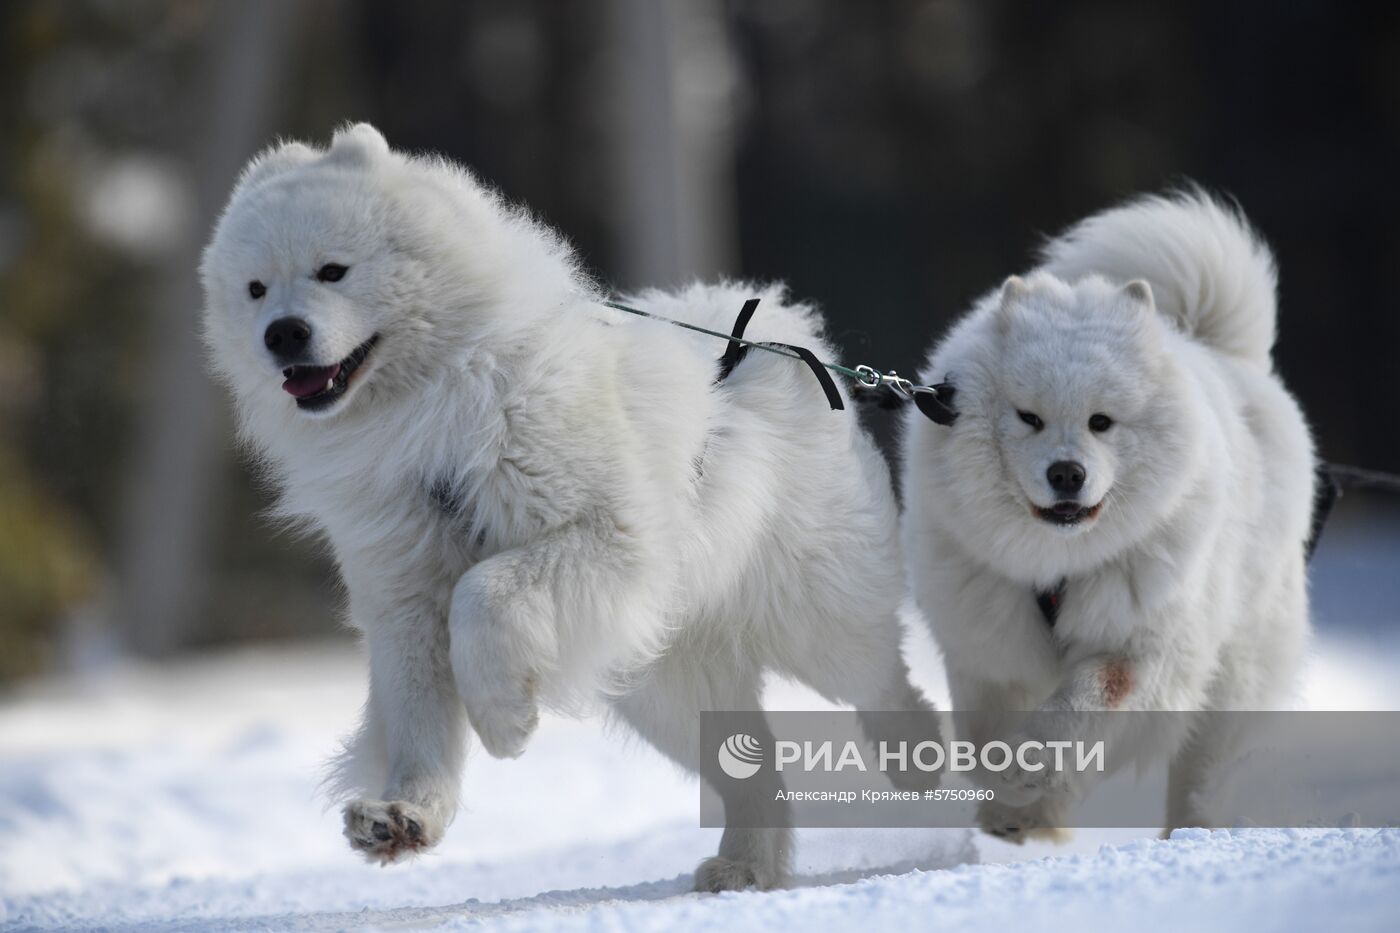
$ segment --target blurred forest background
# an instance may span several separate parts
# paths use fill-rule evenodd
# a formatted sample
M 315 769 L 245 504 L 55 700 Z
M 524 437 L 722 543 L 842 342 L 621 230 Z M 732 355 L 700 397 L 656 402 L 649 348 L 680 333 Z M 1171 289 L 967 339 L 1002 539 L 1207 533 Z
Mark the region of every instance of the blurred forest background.
M 623 287 L 721 275 L 787 280 L 796 294 L 823 306 L 848 360 L 912 370 L 934 336 L 980 292 L 1025 266 L 1039 238 L 1122 197 L 1192 179 L 1236 197 L 1276 249 L 1282 272 L 1280 366 L 1316 424 L 1320 448 L 1329 459 L 1400 470 L 1400 385 L 1394 377 L 1400 326 L 1393 272 L 1400 260 L 1400 6 L 1322 2 L 1014 3 L 1003 0 L 597 0 L 490 0 L 396 3 L 367 0 L 13 0 L 0 7 L 0 682 L 125 651 L 157 657 L 216 643 L 332 631 L 338 598 L 330 569 L 314 544 L 277 533 L 257 516 L 268 500 L 233 447 L 226 403 L 205 379 L 197 333 L 199 250 L 241 164 L 277 135 L 324 140 L 341 121 L 372 120 L 396 147 L 440 151 L 460 160 L 566 232 L 601 280 Z M 1342 521 L 1378 522 L 1391 503 L 1349 497 Z M 875 416 L 882 441 L 892 438 L 888 417 Z

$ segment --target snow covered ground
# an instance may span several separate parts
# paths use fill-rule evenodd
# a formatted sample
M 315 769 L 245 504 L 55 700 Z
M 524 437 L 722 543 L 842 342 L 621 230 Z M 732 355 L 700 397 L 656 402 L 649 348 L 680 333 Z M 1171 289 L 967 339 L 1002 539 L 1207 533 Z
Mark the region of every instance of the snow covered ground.
M 330 643 L 228 653 L 154 668 L 125 662 L 99 671 L 33 683 L 0 703 L 0 930 L 76 928 L 261 930 L 418 929 L 617 929 L 923 927 L 963 931 L 1100 927 L 1138 929 L 1394 929 L 1400 916 L 1400 831 L 1312 830 L 1185 831 L 1162 842 L 1153 830 L 1080 831 L 1069 845 L 1016 847 L 964 831 L 800 831 L 796 889 L 766 894 L 688 894 L 688 873 L 717 843 L 717 830 L 699 830 L 697 786 L 645 746 L 592 722 L 547 718 L 523 759 L 505 763 L 474 753 L 465 786 L 466 806 L 438 850 L 412 864 L 382 869 L 360 863 L 340 838 L 338 816 L 316 798 L 316 774 L 363 700 L 362 662 L 352 647 Z M 1400 709 L 1400 643 L 1366 618 L 1355 625 L 1325 624 L 1309 673 L 1306 704 L 1317 709 Z M 939 699 L 942 679 L 932 646 L 917 631 L 910 639 L 915 677 Z M 1320 566 L 1323 579 L 1345 582 L 1347 567 L 1378 585 L 1363 570 L 1372 546 L 1349 558 L 1344 538 Z M 821 705 L 799 689 L 776 683 L 767 701 L 775 709 Z M 1319 618 L 1336 615 L 1347 586 L 1319 583 Z

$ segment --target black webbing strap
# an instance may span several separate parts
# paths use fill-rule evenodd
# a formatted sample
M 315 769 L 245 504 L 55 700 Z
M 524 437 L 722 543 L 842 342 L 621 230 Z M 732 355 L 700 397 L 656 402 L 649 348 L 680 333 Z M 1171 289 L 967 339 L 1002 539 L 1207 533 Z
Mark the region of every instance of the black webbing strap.
M 1037 605 L 1045 621 L 1050 628 L 1054 627 L 1067 587 L 1067 579 L 1062 578 L 1053 589 L 1038 591 L 1034 593 Z
M 912 399 L 918 409 L 923 415 L 939 425 L 950 426 L 957 420 L 959 413 L 955 407 L 956 388 L 951 381 L 945 381 L 932 386 L 915 386 L 910 383 L 908 391 L 897 391 L 888 382 L 873 386 L 865 382 L 857 382 L 855 396 L 860 403 L 871 405 L 883 410 L 895 410 L 903 407 Z
M 748 347 L 738 341 L 743 338 L 745 330 L 761 299 L 752 298 L 745 301 L 739 313 L 731 333 L 732 338 L 720 360 L 720 370 L 716 382 L 722 382 L 728 377 L 736 365 L 744 359 L 748 352 Z
M 948 426 L 954 423 L 959 415 L 953 406 L 956 389 L 950 382 L 946 381 L 930 387 L 936 392 L 915 391 L 913 398 L 918 409 L 928 418 L 938 424 Z
M 1317 546 L 1324 527 L 1341 493 L 1341 488 L 1328 464 L 1319 463 L 1315 471 L 1313 506 L 1310 532 L 1305 544 L 1305 559 L 1310 561 Z
M 731 339 L 719 363 L 719 372 L 715 383 L 723 382 L 747 355 L 749 347 L 739 342 L 744 336 L 745 330 L 761 299 L 754 298 L 746 300 L 739 313 L 731 333 Z M 844 410 L 844 404 L 837 386 L 826 368 L 811 350 L 801 346 L 773 342 L 768 346 L 783 348 L 792 352 L 806 364 L 821 385 L 831 410 Z
M 820 361 L 810 349 L 796 345 L 775 343 L 772 345 L 783 347 L 796 353 L 809 368 L 820 383 L 832 410 L 844 410 L 844 406 L 841 396 L 833 379 Z

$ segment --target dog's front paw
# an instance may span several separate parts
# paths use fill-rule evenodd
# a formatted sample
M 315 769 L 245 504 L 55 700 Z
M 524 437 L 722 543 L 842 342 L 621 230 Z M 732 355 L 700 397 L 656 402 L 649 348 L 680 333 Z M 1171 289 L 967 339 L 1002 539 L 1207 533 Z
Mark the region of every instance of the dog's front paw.
M 978 808 L 977 814 L 979 826 L 984 832 L 1012 843 L 1021 844 L 1025 841 L 1026 835 L 1033 827 L 1027 825 L 1031 818 L 1028 808 L 1011 806 L 995 801 L 985 801 Z
M 522 678 L 513 683 L 498 677 L 491 677 L 484 682 L 478 681 L 462 689 L 469 721 L 488 753 L 497 758 L 516 758 L 522 754 L 539 721 L 539 714 L 533 677 Z
M 717 855 L 706 859 L 700 863 L 695 872 L 694 890 L 698 892 L 716 893 L 749 889 L 768 890 L 782 885 L 782 879 L 772 872 L 750 862 L 732 859 Z
M 441 835 L 441 828 L 425 810 L 410 803 L 399 801 L 355 800 L 344 808 L 344 834 L 354 849 L 364 854 L 368 860 L 384 865 L 417 853 L 436 844 Z
M 1042 798 L 1026 806 L 1014 806 L 998 800 L 984 801 L 978 808 L 978 823 L 981 829 L 989 834 L 1018 845 L 1030 839 L 1062 843 L 1068 840 L 1072 833 L 1063 827 L 1068 810 L 1066 801 L 1048 798 Z

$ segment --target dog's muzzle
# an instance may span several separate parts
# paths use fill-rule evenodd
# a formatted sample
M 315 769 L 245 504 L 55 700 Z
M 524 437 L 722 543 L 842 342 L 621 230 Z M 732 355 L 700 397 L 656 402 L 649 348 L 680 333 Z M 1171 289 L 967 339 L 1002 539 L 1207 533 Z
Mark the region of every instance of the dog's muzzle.
M 357 347 L 344 360 L 328 366 L 300 365 L 287 366 L 283 371 L 284 381 L 281 388 L 294 397 L 298 408 L 309 411 L 322 410 L 332 405 L 345 394 L 356 371 L 360 369 L 379 339 L 377 334 Z
M 1032 506 L 1032 510 L 1036 517 L 1048 523 L 1064 527 L 1073 526 L 1096 518 L 1102 507 L 1102 501 L 1091 506 L 1085 506 L 1074 500 L 1062 500 L 1049 507 Z

